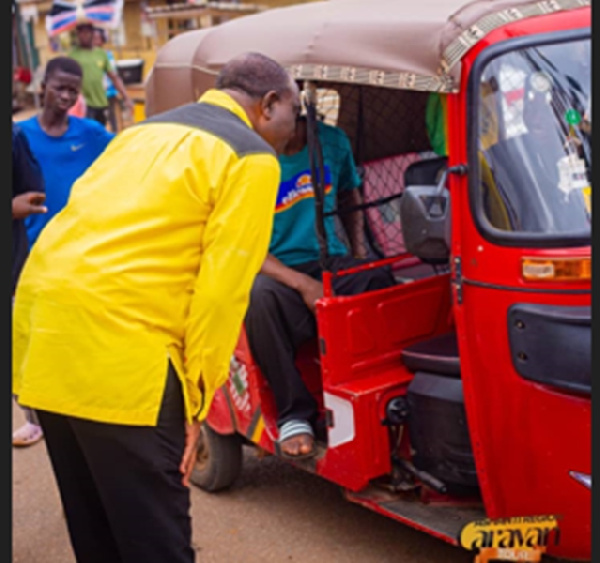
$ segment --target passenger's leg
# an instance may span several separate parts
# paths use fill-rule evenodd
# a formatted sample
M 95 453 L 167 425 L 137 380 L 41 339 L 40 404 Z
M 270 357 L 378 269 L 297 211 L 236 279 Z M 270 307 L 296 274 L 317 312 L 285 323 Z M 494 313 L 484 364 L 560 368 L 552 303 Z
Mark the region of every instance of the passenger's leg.
M 390 269 L 387 266 L 334 278 L 333 283 L 333 288 L 336 295 L 352 295 L 380 289 L 384 289 L 395 285 L 395 281 Z M 331 268 L 334 270 L 349 269 L 369 260 L 361 260 L 348 256 L 346 257 L 335 257 L 331 259 Z
M 291 432 L 289 436 L 312 432 L 310 425 L 315 422 L 318 413 L 316 401 L 306 387 L 294 362 L 297 349 L 304 342 L 316 336 L 316 320 L 298 292 L 282 284 L 263 274 L 259 274 L 256 278 L 250 296 L 250 302 L 245 321 L 248 342 L 254 359 L 265 377 L 273 393 L 278 414 L 277 423 L 279 429 L 287 429 Z M 285 435 L 281 434 L 280 441 L 285 441 Z M 305 423 L 304 431 L 298 423 Z

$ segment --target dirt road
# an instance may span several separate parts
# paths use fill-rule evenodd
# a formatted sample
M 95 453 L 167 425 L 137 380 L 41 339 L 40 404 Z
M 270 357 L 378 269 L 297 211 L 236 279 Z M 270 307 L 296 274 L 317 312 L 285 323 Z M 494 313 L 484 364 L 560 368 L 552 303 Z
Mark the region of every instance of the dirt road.
M 248 449 L 240 478 L 228 492 L 210 495 L 194 487 L 192 491 L 192 510 L 194 537 L 198 563 L 342 563 L 472 563 L 473 558 L 470 554 L 345 500 L 336 486 L 272 457 L 259 459 Z M 75 563 L 69 544 L 58 495 L 43 442 L 29 448 L 13 450 L 13 563 Z M 13 407 L 13 424 L 15 428 L 23 422 L 23 415 L 17 407 Z

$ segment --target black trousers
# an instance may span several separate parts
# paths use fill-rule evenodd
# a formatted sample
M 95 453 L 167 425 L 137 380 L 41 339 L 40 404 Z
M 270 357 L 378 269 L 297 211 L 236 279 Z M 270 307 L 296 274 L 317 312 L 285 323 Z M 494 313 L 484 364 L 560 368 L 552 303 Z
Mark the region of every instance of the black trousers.
M 104 424 L 42 411 L 38 412 L 45 437 L 46 445 L 60 493 L 72 546 L 78 563 L 193 563 L 195 555 L 191 543 L 191 526 L 189 489 L 183 485 L 179 468 L 183 455 L 185 439 L 183 399 L 180 382 L 170 366 L 157 427 Z
M 108 107 L 97 107 L 87 106 L 86 117 L 97 121 L 106 127 L 107 121 L 107 117 Z
M 303 420 L 314 424 L 318 418 L 317 404 L 305 385 L 295 363 L 295 354 L 300 345 L 317 335 L 316 319 L 298 292 L 263 274 L 258 274 L 253 285 L 245 321 L 248 342 L 252 355 L 273 392 L 278 415 L 277 422 L 278 427 L 291 420 Z M 333 279 L 333 289 L 337 295 L 350 295 L 388 287 L 396 283 L 388 267 L 370 270 Z M 319 262 L 313 261 L 293 268 L 317 279 L 321 280 L 322 272 Z M 338 270 L 355 266 L 363 261 L 350 257 L 332 257 L 331 270 Z
M 116 96 L 112 96 L 108 98 L 109 105 L 107 109 L 108 117 L 108 123 L 110 126 L 111 132 L 118 133 L 117 109 L 120 103 L 120 99 Z

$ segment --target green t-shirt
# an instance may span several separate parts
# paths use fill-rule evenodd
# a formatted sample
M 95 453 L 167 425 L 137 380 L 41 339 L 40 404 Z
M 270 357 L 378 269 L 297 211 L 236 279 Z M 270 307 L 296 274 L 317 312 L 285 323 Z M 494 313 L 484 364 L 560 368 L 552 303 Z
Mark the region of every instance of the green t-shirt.
M 101 48 L 84 49 L 76 47 L 69 52 L 68 56 L 76 60 L 81 66 L 83 71 L 82 88 L 82 93 L 88 106 L 93 107 L 108 107 L 108 101 L 104 85 L 104 75 L 112 68 L 107 53 Z
M 291 266 L 319 259 L 320 249 L 316 231 L 316 215 L 314 194 L 307 145 L 299 152 L 290 156 L 280 155 L 281 181 L 277 196 L 272 235 L 269 252 L 286 265 Z M 349 139 L 341 129 L 319 122 L 318 131 L 322 147 L 324 167 L 324 212 L 333 211 L 336 207 L 337 195 L 340 191 L 356 189 L 362 182 L 357 173 Z M 349 251 L 343 241 L 337 236 L 334 216 L 327 216 L 324 221 L 329 255 L 334 256 L 347 255 Z

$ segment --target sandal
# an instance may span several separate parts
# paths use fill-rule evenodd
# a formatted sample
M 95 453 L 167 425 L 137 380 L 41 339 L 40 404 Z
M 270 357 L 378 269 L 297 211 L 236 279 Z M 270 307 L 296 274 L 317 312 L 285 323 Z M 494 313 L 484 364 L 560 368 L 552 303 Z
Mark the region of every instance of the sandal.
M 13 446 L 20 447 L 24 447 L 32 445 L 40 441 L 43 437 L 43 432 L 40 426 L 27 422 L 13 433 L 12 440 Z
M 287 459 L 296 460 L 307 459 L 316 456 L 316 449 L 314 446 L 314 435 L 311 425 L 304 421 L 289 421 L 280 428 L 279 438 L 276 444 L 279 455 Z M 308 446 L 308 451 L 300 452 L 296 454 L 285 451 L 282 446 L 286 443 L 294 441 L 299 442 L 298 449 L 304 446 Z

